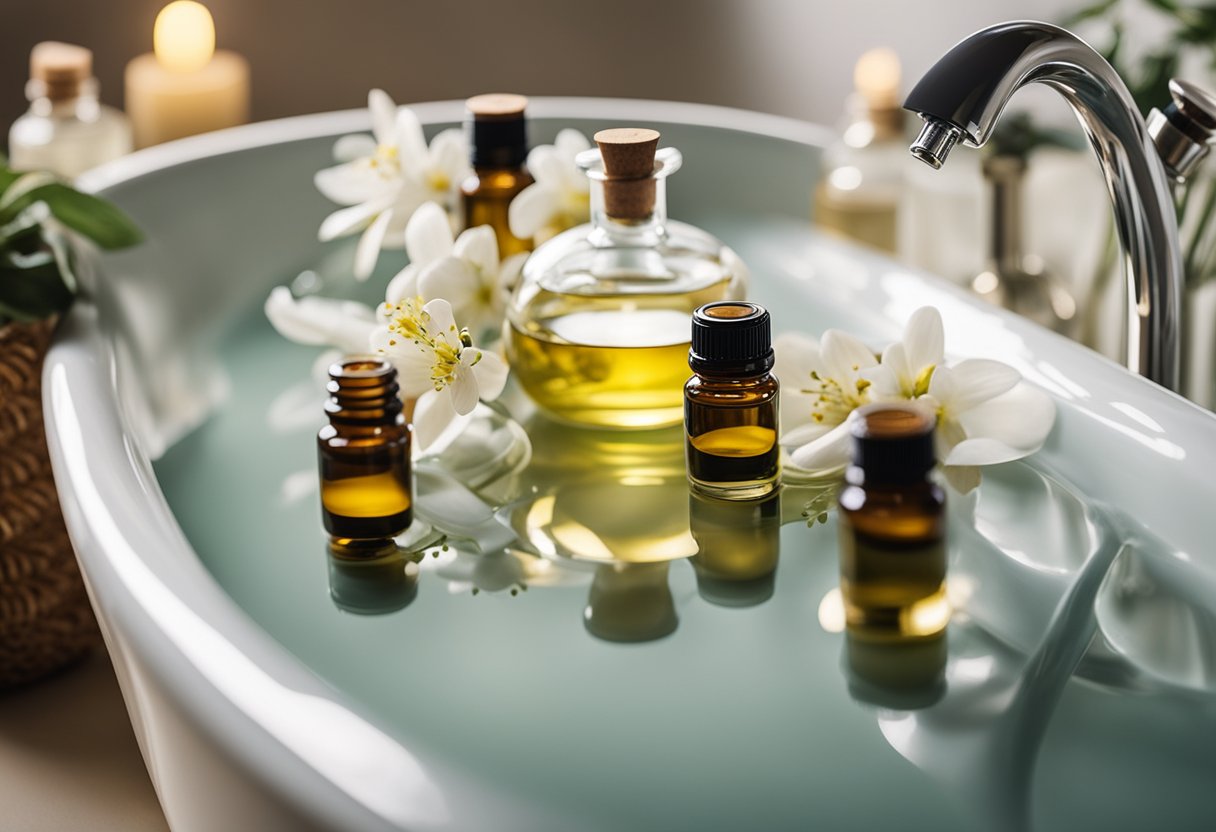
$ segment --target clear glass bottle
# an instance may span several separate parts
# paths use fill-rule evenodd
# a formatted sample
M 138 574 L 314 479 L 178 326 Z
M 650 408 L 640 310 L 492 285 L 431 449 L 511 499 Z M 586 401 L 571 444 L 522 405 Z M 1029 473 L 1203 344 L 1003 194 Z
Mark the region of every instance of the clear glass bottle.
M 689 365 L 694 374 L 685 384 L 685 423 L 688 478 L 693 490 L 718 499 L 747 500 L 768 496 L 779 486 L 778 405 L 779 383 L 771 373 L 774 361 L 769 313 L 757 304 L 735 301 L 710 303 L 694 311 Z
M 839 496 L 841 591 L 845 603 L 847 627 L 857 637 L 882 638 L 934 637 L 945 629 L 950 612 L 944 595 L 947 563 L 945 493 L 930 477 L 935 465 L 933 414 L 915 405 L 872 404 L 860 409 L 851 430 L 854 444 L 853 462 L 846 471 L 846 484 Z
M 528 152 L 526 115 L 527 97 L 511 94 L 486 94 L 472 97 L 466 101 L 466 128 L 473 172 L 461 185 L 466 227 L 488 225 L 494 230 L 501 258 L 532 250 L 532 240 L 520 240 L 510 233 L 508 218 L 508 209 L 512 199 L 534 182 L 525 165 Z
M 321 429 L 317 438 L 323 522 L 335 545 L 347 556 L 380 551 L 380 543 L 403 533 L 412 522 L 410 431 L 404 415 L 395 369 L 385 358 L 374 356 L 351 356 L 330 366 L 327 388 L 331 396 L 325 407 L 330 423 Z
M 31 77 L 26 87 L 26 95 L 31 104 L 30 109 L 15 121 L 9 132 L 9 162 L 15 170 L 47 170 L 71 180 L 86 170 L 132 151 L 131 127 L 124 113 L 98 102 L 98 82 L 92 75 L 92 53 L 83 47 L 55 42 L 43 42 L 35 46 L 30 57 Z
M 682 402 L 692 311 L 710 301 L 741 298 L 746 290 L 747 271 L 736 255 L 711 235 L 694 227 L 666 219 L 665 179 L 681 165 L 681 155 L 674 147 L 656 151 L 660 134 L 652 130 L 630 128 L 601 131 L 594 137 L 600 149 L 581 153 L 577 161 L 591 180 L 591 222 L 565 232 L 542 245 L 530 256 L 507 313 L 504 338 L 512 370 L 524 389 L 539 406 L 560 421 L 612 428 L 647 428 L 678 424 L 682 419 Z
M 814 196 L 814 220 L 821 227 L 838 235 L 894 254 L 897 246 L 897 215 L 904 184 L 907 155 L 906 143 L 903 139 L 904 114 L 899 101 L 900 67 L 898 57 L 889 49 L 874 49 L 863 54 L 856 65 L 854 79 L 856 92 L 849 99 L 846 124 L 838 141 L 825 150 L 822 175 Z

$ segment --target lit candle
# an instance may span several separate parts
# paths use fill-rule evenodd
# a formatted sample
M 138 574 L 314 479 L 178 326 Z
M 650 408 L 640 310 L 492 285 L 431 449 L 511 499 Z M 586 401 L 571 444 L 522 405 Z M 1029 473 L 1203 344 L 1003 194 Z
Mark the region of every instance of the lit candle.
M 241 124 L 249 119 L 249 70 L 247 61 L 241 56 L 228 50 L 215 51 L 215 31 L 210 13 L 204 6 L 192 0 L 176 0 L 160 11 L 154 26 L 154 54 L 142 54 L 128 63 L 125 74 L 126 111 L 132 122 L 136 147 L 142 147 L 187 136 Z

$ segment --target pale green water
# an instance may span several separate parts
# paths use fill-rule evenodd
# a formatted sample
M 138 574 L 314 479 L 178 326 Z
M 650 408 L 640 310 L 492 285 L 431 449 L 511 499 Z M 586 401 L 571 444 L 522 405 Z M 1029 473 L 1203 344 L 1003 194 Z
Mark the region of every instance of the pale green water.
M 332 602 L 316 490 L 313 436 L 321 422 L 320 393 L 307 382 L 315 351 L 283 342 L 253 309 L 224 342 L 222 357 L 233 387 L 230 402 L 155 465 L 160 482 L 189 540 L 217 581 L 272 636 L 409 745 L 552 807 L 574 829 L 1014 829 L 1020 806 L 1040 829 L 1211 829 L 1216 811 L 1208 795 L 1216 770 L 1216 702 L 1197 695 L 1120 693 L 1073 679 L 1057 699 L 1051 679 L 1036 682 L 1048 692 L 1027 710 L 1007 710 L 1026 661 L 960 618 L 952 626 L 944 697 L 925 710 L 883 709 L 854 699 L 843 664 L 843 637 L 820 626 L 819 603 L 836 584 L 835 528 L 790 522 L 780 532 L 780 558 L 772 597 L 750 607 L 719 606 L 702 597 L 690 562 L 674 560 L 665 575 L 677 626 L 664 638 L 632 645 L 593 637 L 583 622 L 594 575 L 590 566 L 541 568 L 529 557 L 507 563 L 465 554 L 425 563 L 412 602 L 385 615 L 351 615 Z M 652 509 L 682 505 L 678 486 L 659 474 L 641 486 L 655 488 Z M 797 289 L 775 281 L 753 296 L 776 309 Z M 775 313 L 777 327 L 817 328 L 819 312 L 800 321 Z M 652 594 L 665 604 L 662 567 L 648 572 Z M 533 573 L 526 591 L 513 596 L 507 586 L 524 573 Z M 580 477 L 610 470 L 588 462 Z M 738 246 L 755 267 L 764 257 Z

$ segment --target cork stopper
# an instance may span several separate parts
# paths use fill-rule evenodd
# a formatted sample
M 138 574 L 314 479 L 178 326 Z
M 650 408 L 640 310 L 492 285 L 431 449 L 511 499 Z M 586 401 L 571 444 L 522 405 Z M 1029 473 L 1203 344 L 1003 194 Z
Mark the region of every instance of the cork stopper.
M 43 84 L 45 97 L 58 101 L 77 97 L 83 83 L 92 77 L 92 52 L 85 47 L 54 41 L 38 43 L 32 50 L 30 56 L 30 78 Z
M 604 178 L 603 187 L 606 213 L 610 218 L 626 220 L 640 220 L 648 218 L 655 210 L 656 186 L 654 175 L 655 155 L 660 135 L 657 131 L 644 128 L 617 128 L 597 132 L 594 137 L 603 160 Z
M 529 100 L 523 95 L 504 93 L 493 93 L 474 96 L 466 100 L 466 108 L 475 121 L 513 120 L 524 116 Z

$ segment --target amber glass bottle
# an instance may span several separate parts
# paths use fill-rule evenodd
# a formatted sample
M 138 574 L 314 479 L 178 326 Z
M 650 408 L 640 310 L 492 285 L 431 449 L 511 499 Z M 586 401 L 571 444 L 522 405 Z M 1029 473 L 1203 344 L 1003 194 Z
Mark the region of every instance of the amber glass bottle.
M 412 519 L 410 459 L 410 435 L 399 396 L 395 369 L 382 357 L 354 355 L 332 365 L 327 388 L 331 396 L 325 407 L 330 422 L 318 434 L 323 525 L 337 543 L 349 544 L 353 542 L 391 538 L 408 529 Z
M 945 537 L 946 523 L 944 492 L 930 477 L 935 464 L 933 415 L 915 405 L 877 404 L 860 408 L 853 426 L 853 464 L 846 470 L 846 484 L 839 496 L 841 583 L 849 631 L 852 635 L 901 638 L 937 636 L 946 626 L 949 612 L 945 597 L 946 557 Z
M 517 194 L 534 182 L 525 165 L 528 152 L 526 114 L 527 98 L 519 95 L 505 94 L 486 94 L 467 99 L 466 129 L 474 172 L 461 185 L 466 228 L 489 224 L 495 233 L 501 258 L 532 250 L 532 240 L 522 240 L 511 235 L 508 219 L 508 207 Z
M 689 365 L 694 374 L 685 384 L 685 420 L 688 475 L 693 490 L 720 499 L 755 499 L 772 493 L 779 485 L 778 406 L 778 381 L 770 372 L 774 362 L 769 313 L 757 304 L 739 301 L 720 301 L 699 307 L 693 315 Z

